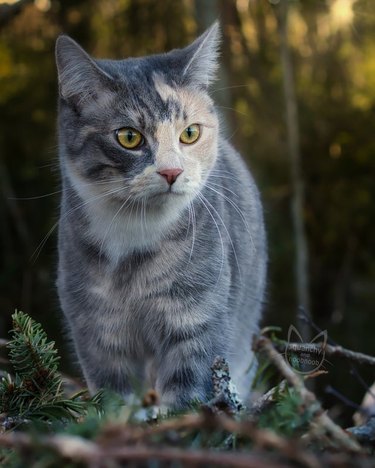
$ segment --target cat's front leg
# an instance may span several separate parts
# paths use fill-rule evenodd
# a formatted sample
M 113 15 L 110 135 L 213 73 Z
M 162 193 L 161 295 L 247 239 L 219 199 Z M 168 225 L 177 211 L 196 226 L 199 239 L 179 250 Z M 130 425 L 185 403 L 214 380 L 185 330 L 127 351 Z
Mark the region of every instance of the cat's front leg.
M 81 340 L 75 340 L 75 346 L 87 386 L 92 395 L 104 388 L 112 390 L 120 394 L 124 399 L 128 397 L 132 391 L 124 357 L 121 358 L 115 354 L 111 353 L 89 340 Z
M 185 342 L 173 346 L 165 353 L 159 367 L 156 382 L 156 390 L 160 397 L 160 406 L 162 411 L 169 409 L 180 409 L 187 408 L 193 401 L 206 402 L 212 397 L 212 365 L 216 355 L 223 355 L 224 351 L 218 347 L 207 349 L 207 343 L 191 342 Z

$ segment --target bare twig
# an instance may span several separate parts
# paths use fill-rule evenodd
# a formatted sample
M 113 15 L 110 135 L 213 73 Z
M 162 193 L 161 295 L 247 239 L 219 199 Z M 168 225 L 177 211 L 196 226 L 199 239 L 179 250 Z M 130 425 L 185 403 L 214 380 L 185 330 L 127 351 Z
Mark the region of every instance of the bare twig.
M 310 425 L 314 432 L 321 431 L 330 435 L 335 445 L 344 450 L 356 452 L 360 451 L 360 447 L 356 441 L 351 438 L 346 432 L 332 421 L 323 410 L 320 403 L 316 398 L 314 394 L 305 387 L 303 379 L 289 367 L 287 363 L 275 348 L 272 343 L 268 338 L 261 336 L 254 344 L 255 350 L 265 353 L 270 360 L 275 366 L 291 386 L 293 386 L 297 393 L 300 397 L 304 406 L 312 411 L 312 418 Z
M 294 441 L 285 439 L 271 431 L 258 428 L 248 421 L 239 422 L 224 414 L 219 415 L 211 413 L 204 415 L 193 414 L 163 422 L 159 426 L 149 427 L 112 424 L 104 428 L 102 434 L 93 442 L 77 437 L 60 435 L 40 438 L 36 440 L 23 433 L 9 433 L 0 435 L 0 446 L 22 449 L 40 447 L 48 447 L 53 449 L 60 455 L 75 461 L 90 463 L 99 463 L 105 461 L 114 460 L 118 461 L 156 459 L 162 461 L 175 460 L 185 463 L 199 463 L 205 465 L 247 467 L 267 465 L 279 467 L 286 465 L 281 462 L 283 458 L 296 461 L 309 468 L 318 468 L 320 464 L 317 458 Z M 259 450 L 258 452 L 245 453 L 233 452 L 229 453 L 204 450 L 189 450 L 175 449 L 159 446 L 153 448 L 153 444 L 158 443 L 155 437 L 175 431 L 205 429 L 216 432 L 221 430 L 251 439 Z M 276 450 L 278 454 L 275 459 L 266 449 Z
M 349 359 L 360 363 L 375 366 L 375 357 L 358 352 L 350 350 L 338 345 L 333 346 L 333 345 L 326 344 L 323 349 L 326 355 Z M 280 342 L 282 343 L 277 343 L 276 348 L 283 352 L 288 348 L 293 349 L 297 349 L 305 346 L 309 348 L 313 353 L 314 351 L 318 352 L 322 350 L 322 345 L 314 343 L 300 343 Z
M 106 448 L 76 436 L 53 436 L 40 438 L 37 442 L 28 435 L 23 433 L 8 433 L 0 435 L 0 446 L 11 448 L 27 449 L 38 446 L 52 448 L 60 455 L 71 460 L 92 464 L 107 463 L 111 460 L 116 461 L 144 461 L 152 459 L 163 461 L 179 461 L 183 463 L 222 466 L 256 468 L 265 464 L 278 468 L 287 467 L 287 463 L 276 461 L 279 457 L 264 453 L 260 454 L 235 452 L 225 453 L 206 450 L 188 450 L 169 448 L 155 448 L 142 445 L 135 447 L 120 446 Z
M 214 413 L 206 412 L 202 414 L 190 414 L 174 419 L 163 421 L 156 426 L 148 427 L 139 426 L 125 427 L 120 424 L 112 424 L 105 427 L 97 442 L 102 445 L 114 447 L 121 447 L 125 445 L 133 445 L 141 444 L 149 446 L 150 444 L 160 442 L 160 436 L 170 434 L 174 434 L 174 439 L 179 431 L 186 435 L 186 431 L 205 430 L 209 432 L 227 432 L 251 440 L 258 448 L 276 450 L 284 456 L 303 464 L 308 467 L 312 468 L 319 467 L 320 465 L 314 455 L 306 451 L 305 447 L 293 441 L 285 439 L 272 431 L 264 429 L 260 429 L 250 421 L 238 421 L 224 413 Z
M 277 401 L 276 400 L 277 394 L 284 391 L 286 386 L 286 381 L 284 380 L 276 386 L 272 388 L 253 402 L 249 410 L 250 416 L 255 418 Z

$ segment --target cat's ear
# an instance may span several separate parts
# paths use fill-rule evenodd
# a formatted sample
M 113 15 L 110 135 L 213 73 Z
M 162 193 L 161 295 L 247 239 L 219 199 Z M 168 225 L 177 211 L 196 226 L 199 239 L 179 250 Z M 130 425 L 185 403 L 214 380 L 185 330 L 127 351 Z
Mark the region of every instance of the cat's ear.
M 103 87 L 103 85 L 108 84 L 112 81 L 112 77 L 99 68 L 93 59 L 72 39 L 68 36 L 60 35 L 56 42 L 56 61 L 58 73 L 59 87 L 60 96 L 67 101 L 73 102 L 76 104 L 81 103 L 96 97 L 98 93 Z
M 196 84 L 199 86 L 208 87 L 211 82 L 216 79 L 216 73 L 218 66 L 218 62 L 219 48 L 221 36 L 220 31 L 219 22 L 217 21 L 191 44 L 183 49 L 185 60 L 184 68 L 182 73 L 183 81 L 192 84 Z

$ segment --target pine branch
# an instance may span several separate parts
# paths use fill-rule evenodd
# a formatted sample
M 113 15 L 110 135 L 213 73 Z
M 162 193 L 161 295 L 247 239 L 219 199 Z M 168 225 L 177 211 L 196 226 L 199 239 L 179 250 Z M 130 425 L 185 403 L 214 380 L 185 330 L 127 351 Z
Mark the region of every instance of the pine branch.
M 23 380 L 24 385 L 31 393 L 35 391 L 41 395 L 45 396 L 46 400 L 58 398 L 61 394 L 61 379 L 57 371 L 60 358 L 57 354 L 54 341 L 49 342 L 46 334 L 40 324 L 31 319 L 28 315 L 17 311 L 12 315 L 13 321 L 12 339 L 7 346 L 9 350 L 10 361 L 13 366 L 15 371 Z
M 41 325 L 22 312 L 17 311 L 12 315 L 13 322 L 12 339 L 6 344 L 9 351 L 9 359 L 15 371 L 14 377 L 8 374 L 0 380 L 0 413 L 5 413 L 9 419 L 2 423 L 2 427 L 7 427 L 12 420 L 15 424 L 30 419 L 73 419 L 85 413 L 92 402 L 82 401 L 81 397 L 86 391 L 78 393 L 69 399 L 63 397 L 61 376 L 58 372 L 59 357 L 53 341 L 49 341 L 46 334 Z

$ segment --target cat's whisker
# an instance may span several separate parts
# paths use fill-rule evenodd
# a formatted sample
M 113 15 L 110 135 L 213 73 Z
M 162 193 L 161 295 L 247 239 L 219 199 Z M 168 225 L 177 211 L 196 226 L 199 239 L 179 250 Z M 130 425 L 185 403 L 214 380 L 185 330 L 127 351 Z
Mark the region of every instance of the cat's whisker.
M 135 217 L 139 219 L 140 219 L 141 222 L 140 225 L 142 233 L 143 236 L 144 230 L 144 229 L 142 225 L 142 219 L 140 215 L 139 217 L 139 211 L 141 214 L 140 208 L 141 204 L 141 200 L 139 199 L 138 198 L 135 202 L 136 204 Z
M 239 195 L 233 191 L 226 187 L 220 184 L 218 184 L 214 182 L 210 181 L 211 182 L 207 182 L 206 185 L 209 184 L 209 185 L 218 187 L 219 189 L 227 191 L 237 198 L 239 198 Z
M 212 177 L 225 179 L 232 180 L 238 183 L 239 181 L 237 177 L 234 177 L 233 173 L 228 172 L 230 171 L 220 170 L 214 170 L 214 169 L 209 172 L 208 177 L 210 178 Z
M 215 226 L 218 232 L 219 237 L 221 246 L 221 254 L 222 252 L 221 259 L 221 263 L 219 272 L 216 284 L 218 284 L 219 280 L 220 280 L 224 264 L 224 259 L 225 251 L 224 244 L 221 232 L 217 222 L 206 203 L 207 199 L 200 193 L 197 193 L 197 197 L 201 202 L 206 209 L 214 223 Z
M 193 229 L 192 238 L 191 253 L 190 251 L 189 261 L 191 260 L 195 243 L 196 237 L 196 217 L 195 208 L 193 204 L 191 204 L 192 212 L 192 223 Z
M 90 187 L 94 187 L 104 185 L 109 185 L 119 183 L 123 183 L 132 180 L 132 178 L 118 177 L 112 177 L 114 178 L 109 178 L 105 180 L 94 181 L 90 182 L 80 182 L 82 186 Z
M 146 214 L 146 204 L 144 199 L 142 199 L 141 210 L 141 222 L 145 233 L 147 233 L 147 229 Z
M 58 158 L 54 161 L 52 161 L 48 163 L 42 164 L 37 166 L 39 170 L 40 169 L 53 168 L 54 170 L 58 170 L 60 166 L 60 164 Z M 57 151 L 57 147 L 55 150 L 52 151 L 56 152 Z
M 239 130 L 239 127 L 238 127 L 234 129 L 230 136 L 227 137 L 227 141 L 231 142 L 230 141 L 232 140 Z
M 224 179 L 231 180 L 237 182 L 239 181 L 236 178 L 228 176 L 224 176 L 220 175 L 210 174 L 209 177 L 209 179 L 212 178 Z
M 30 261 L 34 262 L 37 260 L 44 246 L 53 232 L 59 224 L 61 222 L 67 218 L 70 214 L 79 209 L 99 199 L 103 199 L 104 198 L 120 192 L 127 187 L 121 187 L 123 188 L 110 191 L 91 198 L 69 210 L 55 223 L 42 240 L 37 247 L 31 256 Z
M 212 94 L 216 94 L 214 93 L 224 90 L 239 88 L 248 88 L 249 86 L 249 84 L 244 84 L 240 85 L 237 85 L 229 86 L 218 88 L 213 89 L 211 92 Z
M 243 213 L 235 202 L 225 195 L 212 187 L 207 182 L 206 186 L 208 189 L 214 192 L 219 196 L 223 198 L 232 206 L 239 215 L 242 221 L 249 236 L 252 246 L 253 250 L 255 250 L 255 247 L 251 232 L 250 231 L 250 227 Z
M 127 228 L 128 228 L 130 223 L 133 219 L 133 210 L 136 205 L 137 200 L 133 200 L 130 206 L 129 218 L 128 216 L 127 221 Z M 135 214 L 136 216 L 136 213 Z
M 60 194 L 63 192 L 63 188 L 62 190 L 55 191 L 50 193 L 36 196 L 26 197 L 11 197 L 7 198 L 10 200 L 23 201 L 29 201 L 41 199 Z M 110 179 L 103 181 L 87 183 L 80 182 L 84 186 L 91 186 L 93 187 L 99 185 L 107 185 L 113 183 L 119 183 L 123 182 L 127 180 L 133 180 L 130 178 L 117 178 L 112 180 Z
M 239 274 L 240 281 L 242 281 L 242 276 L 237 255 L 232 238 L 222 218 L 214 206 L 205 198 L 203 194 L 201 194 L 202 198 L 204 198 L 207 203 L 212 209 L 222 224 L 225 230 L 232 249 L 237 266 Z
M 188 265 L 191 261 L 191 257 L 192 258 L 195 241 L 196 235 L 196 225 L 195 210 L 194 206 L 192 202 L 190 202 L 188 206 L 189 214 L 189 222 L 187 230 L 187 235 L 190 229 L 190 224 L 192 227 L 192 240 L 191 244 L 189 257 L 188 261 Z
M 55 223 L 54 224 L 47 233 L 37 247 L 31 256 L 30 260 L 33 262 L 36 262 L 44 246 L 49 238 L 52 234 L 53 232 L 59 224 L 60 222 L 60 220 Z
M 249 113 L 245 113 L 234 108 L 230 107 L 222 106 L 218 105 L 215 107 L 227 110 L 230 110 L 238 114 L 246 117 L 249 116 Z
M 58 194 L 62 193 L 62 190 L 58 190 L 60 191 L 57 191 L 42 195 L 29 197 L 10 197 L 7 199 L 11 200 L 24 201 L 36 200 L 46 198 Z
M 120 207 L 115 214 L 112 219 L 104 235 L 100 245 L 99 254 L 99 264 L 98 268 L 100 273 L 101 266 L 101 262 L 102 254 L 105 242 L 115 221 L 117 217 L 126 205 L 131 196 L 129 196 L 120 206 Z
M 233 176 L 233 172 L 225 170 L 220 168 L 221 169 L 217 169 L 213 168 L 212 170 L 211 168 L 211 173 L 229 174 Z
M 189 202 L 188 207 L 188 225 L 186 229 L 186 232 L 185 241 L 187 241 L 190 229 L 191 221 L 191 202 Z

